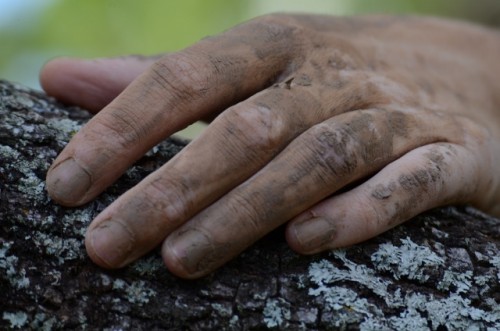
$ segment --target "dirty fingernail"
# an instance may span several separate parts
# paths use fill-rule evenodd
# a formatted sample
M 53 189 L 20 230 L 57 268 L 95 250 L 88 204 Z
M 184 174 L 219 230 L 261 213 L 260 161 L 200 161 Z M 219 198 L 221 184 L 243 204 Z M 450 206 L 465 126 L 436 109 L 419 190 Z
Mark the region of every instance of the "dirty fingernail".
M 293 225 L 293 229 L 295 237 L 301 248 L 304 253 L 312 253 L 325 247 L 333 242 L 336 236 L 337 231 L 334 225 L 326 219 L 317 217 Z
M 187 277 L 201 273 L 212 266 L 214 259 L 214 248 L 210 240 L 207 235 L 195 229 L 189 229 L 173 235 L 173 237 L 167 239 L 166 254 L 172 257 L 175 264 L 167 263 L 175 269 L 174 272 L 178 273 L 182 276 Z
M 125 227 L 122 223 L 114 220 L 108 220 L 92 230 L 88 234 L 91 253 L 95 254 L 107 267 L 112 268 L 122 267 L 133 247 L 134 237 L 130 230 Z
M 50 195 L 54 200 L 62 204 L 70 205 L 77 204 L 84 196 L 89 189 L 91 184 L 91 178 L 88 172 L 83 169 L 73 158 L 68 158 L 59 164 L 48 173 L 47 180 L 47 188 Z

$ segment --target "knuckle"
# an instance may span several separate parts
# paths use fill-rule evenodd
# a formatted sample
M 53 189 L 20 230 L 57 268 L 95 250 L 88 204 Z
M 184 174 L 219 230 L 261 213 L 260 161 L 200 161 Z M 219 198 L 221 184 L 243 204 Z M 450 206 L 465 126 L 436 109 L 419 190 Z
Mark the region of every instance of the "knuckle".
M 244 147 L 255 150 L 273 151 L 281 146 L 282 139 L 286 134 L 287 126 L 279 115 L 267 106 L 263 104 L 255 104 L 250 107 L 244 106 L 237 106 L 227 113 L 226 120 L 226 126 L 235 133 L 235 138 L 239 140 Z
M 425 195 L 429 195 L 435 191 L 439 191 L 435 187 L 442 182 L 442 174 L 439 166 L 436 166 L 431 164 L 431 165 L 425 167 L 420 167 L 413 169 L 409 172 L 402 173 L 398 179 L 399 184 L 404 190 L 413 194 Z
M 386 200 L 381 200 L 377 198 L 373 199 L 373 195 L 367 195 L 368 191 L 364 190 L 358 191 L 350 197 L 352 205 L 357 207 L 351 209 L 348 219 L 343 219 L 346 221 L 353 221 L 361 225 L 365 232 L 365 233 L 373 235 L 380 232 L 382 228 L 386 229 L 386 223 L 390 220 L 392 212 L 392 201 L 389 196 Z
M 206 68 L 207 61 L 201 56 L 196 56 L 187 52 L 179 52 L 167 56 L 156 62 L 151 66 L 149 74 L 151 79 L 166 93 L 173 96 L 176 100 L 189 100 L 201 98 L 206 95 L 210 85 L 209 82 L 210 75 L 202 68 Z
M 142 198 L 148 209 L 152 211 L 164 220 L 164 224 L 169 227 L 176 226 L 182 222 L 187 216 L 187 210 L 190 209 L 186 207 L 188 203 L 184 188 L 180 185 L 171 180 L 167 180 L 163 178 L 150 181 L 145 189 L 144 189 Z
M 472 119 L 465 116 L 456 116 L 456 120 L 461 128 L 464 134 L 464 143 L 467 145 L 481 145 L 486 144 L 491 141 L 493 135 L 486 125 L 483 125 Z
M 281 13 L 270 13 L 258 17 L 249 22 L 252 24 L 259 25 L 264 29 L 268 31 L 271 36 L 280 36 L 287 35 L 294 30 L 297 26 L 294 21 L 293 16 Z
M 376 204 L 370 201 L 366 201 L 366 203 L 361 204 L 362 208 L 359 209 L 358 216 L 365 229 L 370 233 L 378 232 L 383 225 L 383 221 L 387 221 L 388 215 L 384 211 L 381 204 Z
M 349 128 L 345 126 L 340 127 L 336 126 L 331 127 L 323 123 L 313 127 L 308 133 L 309 137 L 306 137 L 306 146 L 312 150 L 314 159 L 319 167 L 328 175 L 337 178 L 342 178 L 350 175 L 354 173 L 358 165 L 358 159 L 355 150 L 357 140 Z
M 99 137 L 104 136 L 100 141 L 105 141 L 110 144 L 116 146 L 118 150 L 124 150 L 128 149 L 147 135 L 149 130 L 147 123 L 142 123 L 140 113 L 130 105 L 128 106 L 124 103 L 119 108 L 108 108 L 108 112 L 100 116 L 95 117 L 91 131 L 91 135 Z
M 235 192 L 233 198 L 235 202 L 231 206 L 235 215 L 239 215 L 236 218 L 244 220 L 245 223 L 248 229 L 249 228 L 254 232 L 259 233 L 261 232 L 263 215 L 258 211 L 261 210 L 257 207 L 263 205 L 257 201 L 258 199 L 250 197 L 244 194 Z
M 254 63 L 261 65 L 265 63 L 267 71 L 267 77 L 271 82 L 285 69 L 287 65 L 294 61 L 300 62 L 304 58 L 308 37 L 312 34 L 304 26 L 295 20 L 293 16 L 280 14 L 267 14 L 253 19 L 226 32 L 219 36 L 211 39 L 213 41 L 217 40 L 219 44 L 224 43 L 231 49 L 236 50 L 235 54 L 241 54 L 243 48 L 250 50 L 250 52 L 246 52 L 244 57 L 247 59 L 257 60 Z

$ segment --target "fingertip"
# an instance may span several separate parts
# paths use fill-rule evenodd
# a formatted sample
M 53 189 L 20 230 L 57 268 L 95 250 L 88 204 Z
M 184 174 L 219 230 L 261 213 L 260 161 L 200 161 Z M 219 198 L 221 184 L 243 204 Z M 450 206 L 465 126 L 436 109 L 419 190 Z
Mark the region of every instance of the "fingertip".
M 213 239 L 210 234 L 198 228 L 194 227 L 192 228 L 179 228 L 168 236 L 165 240 L 162 247 L 162 255 L 166 266 L 172 273 L 179 277 L 187 279 L 194 279 L 202 277 L 210 273 L 225 262 L 224 257 L 229 251 L 225 249 L 221 252 L 214 248 Z
M 52 96 L 64 103 L 76 105 L 95 113 L 99 111 L 107 105 L 116 97 L 138 76 L 157 60 L 157 57 L 143 57 L 127 56 L 129 57 L 89 59 L 62 57 L 53 59 L 47 62 L 42 68 L 39 76 L 40 84 L 47 94 Z
M 78 68 L 84 61 L 83 59 L 64 57 L 58 57 L 49 60 L 43 65 L 40 71 L 39 76 L 40 85 L 47 94 L 57 97 L 58 96 L 64 97 L 64 93 L 60 93 L 66 88 L 71 87 L 72 83 L 76 77 L 74 76 L 79 72 Z
M 64 62 L 64 58 L 54 58 L 56 59 L 51 59 L 46 62 L 42 67 L 39 74 L 39 81 L 41 86 L 46 93 L 53 96 L 53 92 L 56 91 L 56 87 L 58 84 L 57 80 L 59 77 L 57 76 L 59 65 Z
M 186 268 L 185 264 L 182 262 L 186 259 L 181 257 L 181 253 L 178 248 L 173 245 L 167 237 L 162 247 L 162 256 L 164 263 L 169 271 L 176 276 L 186 279 L 195 279 L 203 276 L 205 274 L 198 272 L 199 273 L 194 273 Z
M 290 248 L 298 254 L 307 255 L 307 253 L 297 235 L 297 228 L 291 221 L 286 227 L 285 234 L 285 238 Z
M 123 267 L 136 258 L 130 256 L 135 242 L 133 234 L 122 222 L 116 220 L 110 219 L 95 225 L 91 225 L 87 231 L 85 237 L 85 245 L 87 253 L 93 262 L 102 267 L 108 269 L 117 269 Z
M 103 268 L 108 269 L 113 269 L 115 268 L 100 257 L 100 256 L 95 249 L 93 236 L 90 230 L 87 230 L 84 241 L 86 251 L 89 257 L 94 263 Z
M 286 229 L 286 239 L 291 249 L 300 254 L 307 255 L 315 254 L 334 247 L 335 245 L 335 240 L 338 234 L 335 223 L 323 217 L 314 217 L 309 219 L 290 222 Z
M 73 207 L 81 205 L 87 202 L 86 196 L 91 186 L 92 181 L 90 173 L 83 168 L 74 158 L 70 157 L 55 164 L 49 169 L 46 179 L 46 186 L 49 196 L 56 202 L 64 206 Z
M 40 85 L 47 94 L 54 97 L 63 103 L 80 106 L 92 112 L 97 112 L 110 102 L 108 94 L 101 91 L 101 87 L 98 81 L 103 72 L 99 72 L 98 67 L 89 65 L 87 60 L 75 58 L 62 57 L 53 59 L 47 62 L 42 68 L 39 75 Z

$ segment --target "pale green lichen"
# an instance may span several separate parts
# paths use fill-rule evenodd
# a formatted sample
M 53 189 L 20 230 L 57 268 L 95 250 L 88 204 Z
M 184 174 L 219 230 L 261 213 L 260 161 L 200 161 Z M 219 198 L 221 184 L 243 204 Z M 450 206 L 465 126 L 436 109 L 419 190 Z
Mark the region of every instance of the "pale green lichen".
M 124 280 L 117 278 L 113 281 L 113 289 L 117 289 L 120 290 L 125 288 L 127 284 Z
M 388 282 L 384 280 L 376 275 L 373 269 L 368 268 L 366 265 L 361 264 L 357 264 L 348 259 L 344 250 L 337 250 L 332 252 L 331 254 L 341 261 L 343 265 L 346 269 L 339 269 L 329 262 L 325 260 L 318 262 L 323 265 L 318 265 L 319 268 L 315 268 L 315 263 L 313 263 L 309 269 L 309 275 L 315 284 L 321 283 L 326 284 L 341 281 L 351 281 L 363 284 L 365 286 L 370 289 L 376 294 L 383 296 L 387 291 Z M 324 269 L 329 270 L 325 275 Z
M 26 288 L 30 286 L 30 280 L 26 276 L 26 272 L 24 268 L 17 268 L 18 261 L 18 257 L 11 255 L 6 254 L 12 245 L 12 242 L 0 242 L 0 269 L 5 277 L 6 276 L 11 285 L 19 289 Z
M 74 260 L 84 258 L 83 241 L 73 238 L 62 238 L 55 235 L 48 235 L 45 233 L 37 231 L 33 235 L 33 244 L 38 247 L 47 254 L 56 257 L 59 264 L 63 264 L 67 260 Z
M 483 287 L 487 287 L 488 290 L 490 286 L 486 285 L 491 281 L 492 277 L 490 275 L 486 274 L 484 275 L 479 275 L 474 277 L 474 283 L 478 285 Z
M 392 330 L 404 330 L 421 331 L 425 331 L 429 330 L 428 325 L 428 320 L 422 317 L 420 313 L 414 309 L 408 309 L 401 312 L 400 316 L 389 318 L 388 323 Z
M 470 270 L 463 272 L 456 272 L 452 270 L 445 270 L 442 280 L 438 283 L 437 288 L 440 290 L 449 290 L 451 285 L 455 287 L 455 293 L 464 293 L 468 292 L 472 285 L 472 278 L 473 274 Z
M 309 277 L 315 287 L 309 289 L 308 295 L 322 298 L 324 309 L 329 310 L 339 311 L 333 326 L 339 327 L 345 324 L 368 319 L 372 320 L 375 316 L 379 317 L 383 316 L 382 311 L 365 299 L 358 296 L 356 292 L 348 288 L 332 285 L 340 282 L 349 281 L 360 282 L 374 291 L 383 297 L 387 293 L 387 284 L 373 275 L 365 265 L 357 265 L 345 257 L 343 251 L 338 254 L 349 270 L 339 269 L 330 262 L 326 260 L 322 260 L 311 264 L 309 268 Z
M 426 279 L 421 269 L 428 268 L 430 264 L 437 267 L 442 265 L 443 259 L 415 243 L 406 238 L 403 242 L 403 253 L 397 254 L 398 248 L 392 245 L 384 244 L 382 248 L 377 251 L 373 261 L 382 261 L 387 266 L 379 269 L 386 271 L 388 266 L 397 271 L 392 276 L 392 280 L 376 274 L 365 265 L 356 263 L 348 259 L 343 251 L 333 253 L 342 263 L 342 269 L 327 260 L 312 263 L 309 268 L 309 279 L 314 286 L 308 290 L 309 295 L 320 298 L 324 309 L 337 312 L 331 322 L 331 326 L 340 328 L 345 325 L 357 323 L 362 330 L 429 330 L 429 324 L 432 330 L 437 330 L 444 327 L 450 330 L 476 330 L 484 329 L 484 324 L 495 325 L 500 325 L 500 307 L 493 298 L 486 302 L 493 309 L 489 311 L 474 307 L 469 299 L 463 298 L 461 294 L 468 292 L 472 284 L 472 272 L 467 271 L 460 275 L 456 272 L 447 270 L 443 273 L 443 277 L 440 281 L 441 290 L 453 287 L 453 292 L 448 291 L 446 296 L 439 298 L 424 293 L 410 292 L 403 296 L 397 285 L 397 280 L 402 276 L 406 276 L 411 279 L 405 270 L 411 270 L 420 275 L 419 280 Z M 357 283 L 371 290 L 375 295 L 384 300 L 389 308 L 401 310 L 399 316 L 385 316 L 380 308 L 361 297 L 353 289 L 342 286 L 345 281 Z M 394 264 L 405 256 L 407 259 L 405 269 L 397 268 Z M 391 259 L 387 258 L 390 253 L 396 255 Z M 429 258 L 423 257 L 424 252 Z
M 156 292 L 152 289 L 146 286 L 146 282 L 141 280 L 139 281 L 135 281 L 129 284 L 123 281 L 118 284 L 117 283 L 118 280 L 114 282 L 113 287 L 115 289 L 125 289 L 125 292 L 127 295 L 126 299 L 131 303 L 133 303 L 141 305 L 149 302 L 151 297 L 156 296 Z
M 37 313 L 33 319 L 30 324 L 31 329 L 35 330 L 46 331 L 51 331 L 55 329 L 58 323 L 55 317 L 47 318 L 46 314 L 42 313 Z
M 233 310 L 231 305 L 225 305 L 218 303 L 211 303 L 211 306 L 214 311 L 216 311 L 219 316 L 224 317 L 231 317 L 233 313 Z
M 33 172 L 24 171 L 25 177 L 20 178 L 18 184 L 19 182 L 18 190 L 34 200 L 41 201 L 45 200 L 45 183 L 38 178 Z M 25 167 L 21 169 L 26 169 Z
M 18 312 L 14 313 L 4 312 L 3 314 L 3 318 L 4 320 L 8 320 L 10 323 L 10 327 L 14 329 L 21 328 L 26 324 L 28 320 L 28 316 L 26 313 L 22 312 Z
M 136 271 L 142 276 L 148 275 L 152 275 L 162 270 L 164 270 L 165 267 L 161 259 L 156 256 L 148 256 L 150 257 L 140 259 L 135 262 L 131 265 L 131 269 L 132 268 Z
M 366 298 L 359 297 L 355 291 L 344 287 L 336 286 L 323 286 L 316 289 L 309 289 L 309 295 L 316 296 L 321 296 L 326 304 L 324 307 L 328 310 L 346 310 L 359 313 L 361 316 L 366 317 L 382 316 L 383 312 L 376 306 L 368 302 Z
M 104 274 L 100 274 L 101 279 L 101 283 L 104 287 L 108 287 L 112 282 L 112 279 L 108 276 Z
M 26 109 L 29 109 L 33 107 L 34 103 L 32 99 L 27 95 L 23 94 L 18 94 L 20 95 L 15 96 L 15 102 Z
M 238 315 L 234 315 L 229 321 L 229 326 L 234 329 L 238 327 L 239 327 L 239 319 Z
M 68 213 L 64 215 L 61 222 L 64 226 L 64 230 L 71 233 L 81 241 L 84 238 L 87 227 L 90 223 L 94 215 L 92 209 L 88 208 L 83 208 L 85 209 L 76 210 L 71 213 Z M 74 248 L 78 249 L 77 247 Z
M 6 174 L 8 176 L 12 176 L 14 171 L 22 173 L 22 177 L 18 181 L 16 189 L 35 204 L 47 202 L 48 198 L 47 194 L 45 192 L 45 182 L 37 176 L 32 169 L 37 169 L 45 166 L 46 161 L 42 159 L 33 159 L 32 161 L 28 161 L 16 150 L 9 146 L 0 145 L 0 157 L 6 160 L 11 160 L 6 162 L 9 166 L 1 171 Z
M 284 299 L 280 298 L 278 299 L 268 299 L 264 308 L 263 313 L 264 322 L 268 328 L 280 327 L 285 326 L 286 322 L 291 318 L 291 314 L 289 305 Z
M 371 258 L 377 270 L 390 271 L 396 279 L 400 279 L 402 276 L 422 282 L 428 281 L 429 276 L 425 274 L 425 267 L 436 268 L 444 264 L 444 260 L 433 252 L 428 247 L 415 244 L 410 238 L 401 239 L 402 245 L 398 247 L 390 243 L 381 244 L 378 250 L 373 254 Z
M 9 146 L 3 145 L 0 144 L 0 156 L 2 156 L 2 158 L 10 158 L 19 159 L 20 157 L 20 153 Z
M 463 330 L 480 329 L 481 323 L 480 321 L 493 322 L 492 318 L 495 318 L 484 311 L 470 306 L 470 300 L 464 298 L 456 294 L 452 294 L 448 297 L 436 300 L 425 298 L 425 311 L 428 315 L 428 319 L 432 325 L 432 330 L 437 330 L 442 326 L 446 327 L 449 330 Z
M 498 269 L 497 275 L 497 279 L 499 283 L 500 281 L 500 256 L 494 256 L 490 261 L 491 265 Z
M 302 289 L 306 288 L 305 279 L 306 281 L 306 276 L 301 274 L 297 276 L 297 281 L 296 285 L 298 289 Z
M 77 122 L 67 118 L 60 119 L 49 119 L 47 122 L 47 126 L 52 129 L 55 134 L 56 140 L 61 143 L 64 144 L 74 135 L 81 129 L 82 125 Z

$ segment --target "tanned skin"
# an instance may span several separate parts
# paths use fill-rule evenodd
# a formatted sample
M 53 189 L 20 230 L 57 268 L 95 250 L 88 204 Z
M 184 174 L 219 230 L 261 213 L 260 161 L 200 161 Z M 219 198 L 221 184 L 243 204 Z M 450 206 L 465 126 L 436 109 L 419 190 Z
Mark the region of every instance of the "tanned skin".
M 495 215 L 500 215 L 500 32 L 471 24 L 434 18 L 371 16 L 345 18 L 310 15 L 270 15 L 251 20 L 218 36 L 207 38 L 183 50 L 156 58 L 138 57 L 90 60 L 61 58 L 49 62 L 41 71 L 41 83 L 46 92 L 65 102 L 78 105 L 97 113 L 56 158 L 46 177 L 49 195 L 61 205 L 79 206 L 95 198 L 155 144 L 197 120 L 213 118 L 207 129 L 178 155 L 114 202 L 92 222 L 86 235 L 86 248 L 93 261 L 106 268 L 122 268 L 162 243 L 162 255 L 169 270 L 180 277 L 198 278 L 221 266 L 278 226 L 287 223 L 286 237 L 292 249 L 305 255 L 362 242 L 391 228 L 430 208 L 450 204 L 470 204 Z

